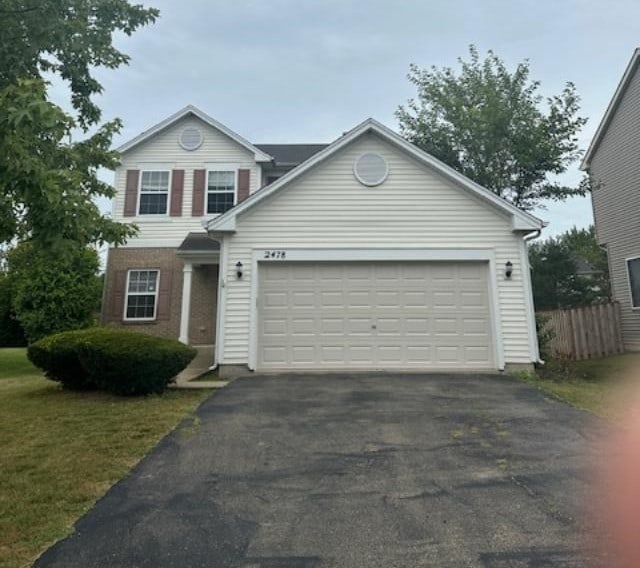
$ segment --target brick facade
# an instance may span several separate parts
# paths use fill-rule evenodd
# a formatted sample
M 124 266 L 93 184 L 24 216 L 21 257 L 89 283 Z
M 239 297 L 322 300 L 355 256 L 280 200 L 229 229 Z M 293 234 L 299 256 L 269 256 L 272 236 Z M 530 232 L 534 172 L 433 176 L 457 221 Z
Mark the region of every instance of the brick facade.
M 176 339 L 179 337 L 184 262 L 177 256 L 174 248 L 126 248 L 109 248 L 105 281 L 105 291 L 102 315 L 103 323 Z M 167 317 L 150 322 L 130 322 L 123 319 L 126 294 L 120 296 L 116 286 L 116 273 L 131 269 L 156 269 L 171 274 L 169 294 L 169 307 Z M 194 267 L 192 280 L 191 313 L 189 329 L 189 344 L 215 344 L 216 312 L 218 276 L 218 265 L 199 265 Z

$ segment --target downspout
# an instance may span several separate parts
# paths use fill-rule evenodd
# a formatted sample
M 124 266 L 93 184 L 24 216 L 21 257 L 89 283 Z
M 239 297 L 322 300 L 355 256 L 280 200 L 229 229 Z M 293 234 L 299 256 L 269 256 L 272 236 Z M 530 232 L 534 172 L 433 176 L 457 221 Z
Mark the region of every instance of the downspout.
M 531 268 L 529 263 L 529 259 L 527 246 L 528 242 L 538 238 L 541 234 L 541 229 L 538 229 L 531 234 L 523 237 L 526 266 L 530 292 L 530 296 L 529 300 L 533 319 L 533 330 L 536 343 L 536 360 L 534 364 L 535 365 L 543 366 L 546 362 L 540 358 L 539 345 L 537 339 L 537 326 L 535 318 L 535 308 L 533 304 L 533 292 L 531 280 Z

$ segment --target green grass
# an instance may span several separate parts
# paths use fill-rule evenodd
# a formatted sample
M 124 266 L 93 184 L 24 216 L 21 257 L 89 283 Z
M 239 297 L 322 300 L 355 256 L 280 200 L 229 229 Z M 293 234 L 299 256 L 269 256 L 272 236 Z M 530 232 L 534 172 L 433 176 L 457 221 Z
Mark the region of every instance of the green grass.
M 636 369 L 640 369 L 640 353 L 626 353 L 626 354 L 597 359 L 578 361 L 563 361 L 551 360 L 534 374 L 530 373 L 520 373 L 516 376 L 561 399 L 573 405 L 607 418 L 615 418 L 618 407 L 615 403 L 616 395 L 626 387 L 633 376 Z
M 102 496 L 110 486 L 120 479 L 172 429 L 184 418 L 189 416 L 210 391 L 169 391 L 163 395 L 135 398 L 120 398 L 100 393 L 76 393 L 63 390 L 57 383 L 47 380 L 27 361 L 24 349 L 0 349 L 0 472 L 0 568 L 16 568 L 30 565 L 36 556 L 58 539 L 69 533 L 74 522 Z

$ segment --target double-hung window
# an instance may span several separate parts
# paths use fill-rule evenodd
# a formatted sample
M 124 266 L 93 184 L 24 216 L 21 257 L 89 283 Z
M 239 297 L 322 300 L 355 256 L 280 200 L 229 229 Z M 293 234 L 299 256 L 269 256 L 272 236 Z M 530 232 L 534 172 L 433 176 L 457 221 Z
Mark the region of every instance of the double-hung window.
M 170 171 L 141 171 L 139 211 L 139 215 L 164 215 L 167 213 L 170 177 Z
M 208 172 L 207 181 L 207 204 L 206 208 L 207 214 L 220 214 L 225 212 L 234 206 L 236 199 L 236 171 L 230 170 L 214 170 Z
M 640 308 L 640 256 L 635 258 L 626 259 L 632 305 L 633 308 Z
M 125 320 L 155 320 L 157 302 L 159 270 L 128 270 L 125 316 Z

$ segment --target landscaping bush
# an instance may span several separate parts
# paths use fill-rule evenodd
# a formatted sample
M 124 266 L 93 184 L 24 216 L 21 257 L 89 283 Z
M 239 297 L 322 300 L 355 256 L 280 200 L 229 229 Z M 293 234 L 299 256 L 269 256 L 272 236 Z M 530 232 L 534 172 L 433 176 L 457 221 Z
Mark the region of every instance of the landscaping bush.
M 118 395 L 137 395 L 163 392 L 176 375 L 186 367 L 196 354 L 196 350 L 177 341 L 133 332 L 118 331 L 117 333 L 102 334 L 80 344 L 79 349 L 80 362 L 87 371 L 90 379 L 98 388 Z
M 94 388 L 121 395 L 138 395 L 163 392 L 176 375 L 186 367 L 196 354 L 196 350 L 177 341 L 140 333 L 110 328 L 91 328 L 91 329 L 60 333 L 40 340 L 29 347 L 28 356 L 33 363 L 44 370 L 47 377 L 60 382 L 66 387 L 75 389 Z
M 78 346 L 82 342 L 89 340 L 91 336 L 102 331 L 100 328 L 64 332 L 48 336 L 30 345 L 27 350 L 27 356 L 33 364 L 43 370 L 47 378 L 62 383 L 65 387 L 76 390 L 85 390 L 95 388 L 95 384 L 90 383 L 88 375 L 80 362 Z

